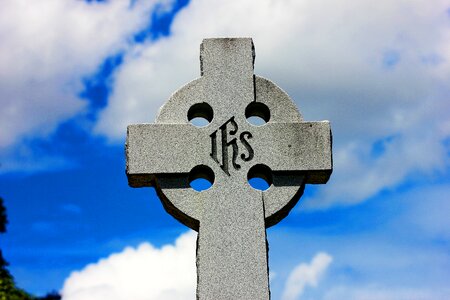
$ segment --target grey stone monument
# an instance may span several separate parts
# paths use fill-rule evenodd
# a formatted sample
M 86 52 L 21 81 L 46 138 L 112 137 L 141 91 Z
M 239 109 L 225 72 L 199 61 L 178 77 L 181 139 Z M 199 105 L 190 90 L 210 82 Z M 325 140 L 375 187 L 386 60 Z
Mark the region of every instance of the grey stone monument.
M 255 54 L 252 38 L 217 38 L 202 40 L 200 57 L 201 77 L 187 84 L 174 93 L 161 108 L 154 124 L 128 125 L 126 147 L 126 171 L 130 187 L 154 186 L 166 211 L 182 223 L 198 232 L 197 249 L 197 298 L 214 300 L 221 299 L 269 299 L 267 227 L 274 225 L 286 216 L 302 195 L 306 183 L 315 184 L 326 183 L 332 171 L 331 133 L 329 121 L 305 122 L 293 102 L 286 93 L 269 80 L 253 75 Z M 190 182 L 197 178 L 204 178 L 213 183 L 212 187 L 200 192 L 190 188 Z M 265 191 L 254 189 L 247 181 L 255 176 L 265 179 L 271 186 Z M 209 124 L 200 128 L 189 122 L 198 117 L 206 119 Z M 264 120 L 264 125 L 256 126 L 249 123 L 249 117 L 258 117 Z

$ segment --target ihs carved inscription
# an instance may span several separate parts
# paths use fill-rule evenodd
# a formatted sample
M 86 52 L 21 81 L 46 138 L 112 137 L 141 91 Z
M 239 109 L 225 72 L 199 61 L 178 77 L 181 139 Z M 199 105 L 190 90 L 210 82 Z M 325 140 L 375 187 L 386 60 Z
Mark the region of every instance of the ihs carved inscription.
M 239 170 L 242 166 L 237 162 L 239 153 L 241 158 L 245 162 L 252 160 L 254 156 L 254 151 L 249 142 L 249 140 L 253 138 L 253 135 L 248 131 L 244 131 L 239 134 L 239 142 L 245 149 L 246 153 L 240 153 L 237 136 L 239 127 L 233 116 L 229 119 L 210 135 L 211 141 L 211 151 L 210 155 L 214 161 L 218 163 L 223 171 L 230 176 L 229 169 L 228 147 L 232 147 L 232 157 L 231 161 L 234 169 Z M 218 158 L 217 143 L 218 145 L 217 134 L 220 129 L 221 163 Z

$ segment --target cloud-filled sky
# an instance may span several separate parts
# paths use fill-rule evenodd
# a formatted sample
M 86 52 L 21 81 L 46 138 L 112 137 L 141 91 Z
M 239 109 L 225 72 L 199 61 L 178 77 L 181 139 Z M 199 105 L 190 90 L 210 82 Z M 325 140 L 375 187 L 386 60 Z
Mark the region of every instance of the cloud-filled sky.
M 450 116 L 450 2 L 446 0 L 417 1 L 405 0 L 280 1 L 142 0 L 90 1 L 74 0 L 4 0 L 0 5 L 0 196 L 4 198 L 9 218 L 8 233 L 1 237 L 1 247 L 19 286 L 37 294 L 43 294 L 53 289 L 62 291 L 65 299 L 127 299 L 122 296 L 136 291 L 135 299 L 182 299 L 195 296 L 195 235 L 165 213 L 153 189 L 133 189 L 127 186 L 123 150 L 127 124 L 153 121 L 159 108 L 179 87 L 200 76 L 199 45 L 204 37 L 252 36 L 256 50 L 255 74 L 271 79 L 290 95 L 306 120 L 330 120 L 333 132 L 334 171 L 328 185 L 307 186 L 304 196 L 286 219 L 268 231 L 272 299 L 449 299 L 450 292 Z

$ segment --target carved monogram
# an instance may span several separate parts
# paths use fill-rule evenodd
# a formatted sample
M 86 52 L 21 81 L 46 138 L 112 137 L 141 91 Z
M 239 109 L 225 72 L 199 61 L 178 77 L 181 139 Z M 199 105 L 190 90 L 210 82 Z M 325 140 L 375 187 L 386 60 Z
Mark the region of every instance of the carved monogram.
M 234 119 L 234 115 L 232 117 L 219 127 L 221 138 L 221 154 L 222 162 L 219 162 L 217 155 L 217 134 L 218 130 L 216 130 L 210 135 L 211 139 L 211 151 L 210 155 L 214 161 L 218 163 L 224 172 L 230 177 L 229 169 L 228 147 L 232 146 L 232 166 L 238 171 L 241 167 L 237 162 L 239 151 L 237 137 L 233 137 L 237 134 L 238 130 L 238 125 Z M 254 152 L 248 140 L 252 138 L 252 134 L 248 131 L 244 131 L 239 135 L 239 139 L 241 143 L 246 149 L 247 153 L 241 153 L 240 158 L 245 162 L 252 160 L 254 156 Z M 228 136 L 232 137 L 232 139 L 228 141 Z M 228 129 L 230 125 L 232 127 L 229 131 Z

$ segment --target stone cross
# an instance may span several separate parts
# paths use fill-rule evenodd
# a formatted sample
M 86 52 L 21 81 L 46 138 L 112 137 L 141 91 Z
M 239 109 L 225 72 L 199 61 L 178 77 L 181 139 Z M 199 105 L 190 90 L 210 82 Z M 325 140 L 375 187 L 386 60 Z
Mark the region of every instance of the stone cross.
M 268 272 L 268 246 L 266 238 L 266 228 L 277 223 L 286 216 L 302 195 L 306 183 L 316 184 L 326 183 L 332 171 L 331 133 L 329 121 L 305 122 L 293 102 L 287 94 L 270 81 L 253 74 L 255 54 L 252 38 L 219 38 L 202 40 L 200 57 L 201 77 L 179 88 L 161 108 L 155 123 L 128 126 L 126 148 L 126 171 L 130 187 L 154 186 L 166 211 L 182 223 L 198 232 L 197 249 L 197 299 L 270 299 Z M 197 178 L 204 178 L 213 183 L 211 187 L 200 192 L 190 188 L 190 182 Z M 264 191 L 254 189 L 247 180 L 256 177 L 263 178 L 271 185 Z M 198 117 L 206 119 L 208 125 L 201 127 L 190 124 L 191 120 Z M 260 126 L 251 125 L 248 120 L 251 116 L 262 118 L 266 123 Z

